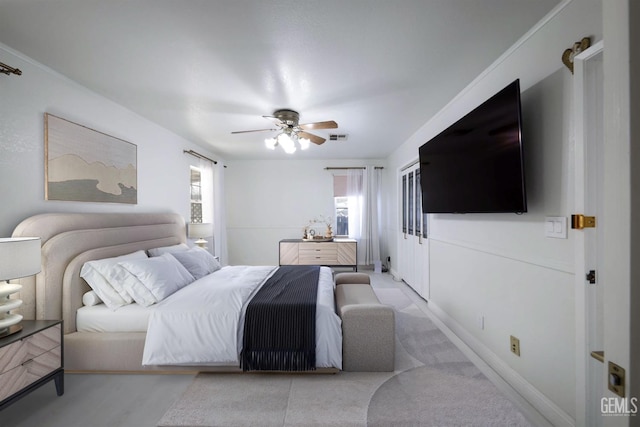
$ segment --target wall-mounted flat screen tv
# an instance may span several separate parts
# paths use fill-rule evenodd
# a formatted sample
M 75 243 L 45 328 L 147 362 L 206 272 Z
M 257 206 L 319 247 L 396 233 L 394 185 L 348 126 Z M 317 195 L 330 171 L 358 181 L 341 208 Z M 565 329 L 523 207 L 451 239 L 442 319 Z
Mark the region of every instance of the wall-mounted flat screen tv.
M 523 154 L 521 110 L 519 80 L 516 80 L 503 89 L 435 137 L 420 147 L 419 154 L 422 195 L 422 209 L 424 213 L 498 213 L 502 212 L 523 213 L 527 211 Z

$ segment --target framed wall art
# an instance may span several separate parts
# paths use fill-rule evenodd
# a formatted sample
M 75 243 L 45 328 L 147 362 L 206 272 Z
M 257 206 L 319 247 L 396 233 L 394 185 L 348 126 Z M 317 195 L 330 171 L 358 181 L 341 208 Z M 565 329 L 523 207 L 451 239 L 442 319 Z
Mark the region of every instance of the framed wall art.
M 137 145 L 128 142 L 47 113 L 45 113 L 45 200 L 54 200 L 92 202 L 104 202 L 137 204 Z

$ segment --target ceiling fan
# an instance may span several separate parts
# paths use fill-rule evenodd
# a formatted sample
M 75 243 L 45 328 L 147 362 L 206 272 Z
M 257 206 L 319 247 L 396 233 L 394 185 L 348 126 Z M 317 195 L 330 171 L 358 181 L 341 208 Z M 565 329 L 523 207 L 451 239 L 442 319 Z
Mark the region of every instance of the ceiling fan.
M 234 134 L 269 131 L 281 131 L 275 138 L 266 138 L 265 143 L 268 148 L 273 149 L 279 145 L 288 153 L 292 153 L 296 151 L 296 147 L 295 142 L 297 142 L 303 150 L 309 147 L 310 142 L 320 145 L 324 143 L 326 139 L 311 133 L 306 130 L 325 129 L 335 129 L 339 125 L 334 121 L 327 121 L 303 124 L 299 124 L 299 113 L 295 111 L 287 109 L 281 109 L 274 112 L 272 116 L 262 116 L 265 118 L 272 120 L 277 128 L 236 131 L 230 133 Z

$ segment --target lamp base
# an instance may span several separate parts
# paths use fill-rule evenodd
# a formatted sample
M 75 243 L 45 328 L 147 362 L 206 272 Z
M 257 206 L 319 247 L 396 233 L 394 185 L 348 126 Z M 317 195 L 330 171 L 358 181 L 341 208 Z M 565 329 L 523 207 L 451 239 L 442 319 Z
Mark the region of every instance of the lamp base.
M 194 242 L 195 244 L 196 245 L 202 248 L 205 248 L 206 250 L 207 241 L 203 239 L 199 239 Z
M 23 329 L 21 324 L 16 324 L 4 329 L 0 330 L 0 338 L 3 337 L 8 336 L 21 331 Z

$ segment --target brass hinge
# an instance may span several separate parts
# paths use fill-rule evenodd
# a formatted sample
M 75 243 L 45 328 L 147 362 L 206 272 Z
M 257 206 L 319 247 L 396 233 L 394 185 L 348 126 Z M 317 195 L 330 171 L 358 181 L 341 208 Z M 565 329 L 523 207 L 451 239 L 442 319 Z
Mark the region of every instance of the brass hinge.
M 581 230 L 585 228 L 596 228 L 596 216 L 586 216 L 582 214 L 572 214 L 571 217 L 571 228 L 574 229 Z

